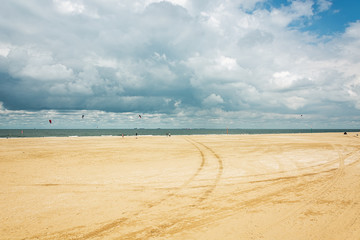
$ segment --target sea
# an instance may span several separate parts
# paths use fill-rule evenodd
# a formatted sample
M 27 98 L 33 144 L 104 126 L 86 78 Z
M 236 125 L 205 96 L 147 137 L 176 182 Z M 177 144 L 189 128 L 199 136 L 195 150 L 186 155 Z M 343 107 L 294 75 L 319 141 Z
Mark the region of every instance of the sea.
M 0 129 L 0 138 L 20 138 L 43 137 L 72 137 L 95 136 L 131 136 L 152 135 L 156 136 L 179 135 L 190 135 L 231 134 L 273 134 L 296 133 L 315 133 L 338 132 L 359 132 L 359 129 Z

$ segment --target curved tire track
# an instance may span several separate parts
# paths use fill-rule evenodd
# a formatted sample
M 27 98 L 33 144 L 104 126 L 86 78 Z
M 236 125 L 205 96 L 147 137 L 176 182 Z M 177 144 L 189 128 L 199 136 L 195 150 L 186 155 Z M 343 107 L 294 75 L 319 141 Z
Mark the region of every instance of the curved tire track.
M 159 205 L 165 202 L 175 196 L 180 191 L 189 187 L 203 171 L 205 166 L 207 162 L 207 159 L 204 152 L 201 148 L 205 149 L 211 153 L 217 159 L 218 165 L 218 171 L 215 179 L 214 179 L 212 184 L 208 186 L 206 190 L 197 199 L 197 203 L 187 206 L 192 208 L 199 204 L 206 199 L 213 191 L 216 187 L 221 177 L 223 169 L 222 161 L 220 157 L 210 148 L 201 143 L 200 143 L 188 138 L 184 139 L 196 148 L 200 155 L 201 160 L 199 165 L 194 174 L 179 187 L 175 188 L 173 192 L 166 195 L 166 197 L 157 201 L 156 203 L 149 204 L 147 208 L 139 210 L 128 217 L 123 217 L 116 219 L 101 226 L 94 230 L 84 234 L 85 233 L 73 232 L 68 230 L 64 231 L 47 234 L 44 236 L 40 235 L 34 236 L 27 239 L 35 239 L 42 238 L 40 239 L 69 238 L 78 240 L 82 240 L 105 236 L 110 232 L 115 229 L 137 217 L 142 214 L 144 214 Z M 150 236 L 157 232 L 153 229 L 161 227 L 162 228 L 165 226 L 154 226 L 144 228 L 138 231 L 127 234 L 121 237 L 123 239 L 132 239 L 137 237 L 135 236 L 142 233 L 146 236 Z M 166 229 L 170 228 L 178 223 L 178 221 L 185 221 L 180 218 L 175 221 L 166 224 Z
M 172 210 L 171 216 L 169 216 L 169 220 L 165 223 L 153 226 L 143 228 L 143 229 L 121 236 L 121 239 L 146 239 L 154 237 L 159 237 L 163 236 L 167 234 L 174 234 L 183 230 L 183 228 L 189 228 L 198 226 L 203 225 L 204 219 L 197 219 L 189 213 L 193 209 L 197 206 L 202 204 L 203 201 L 207 199 L 217 186 L 221 178 L 223 171 L 223 162 L 220 156 L 211 148 L 202 143 L 196 141 L 190 138 L 185 138 L 188 142 L 192 144 L 200 153 L 203 159 L 202 163 L 196 172 L 192 177 L 190 182 L 195 182 L 197 177 L 204 169 L 206 162 L 209 162 L 209 159 L 205 157 L 210 153 L 216 159 L 217 163 L 217 171 L 215 177 L 210 185 L 206 186 L 206 190 L 202 193 L 195 204 L 188 204 L 177 208 Z M 204 153 L 205 149 L 208 153 Z M 186 209 L 187 211 L 183 210 Z
M 204 153 L 192 142 L 187 139 L 186 140 L 190 143 L 199 151 L 201 158 L 201 162 L 195 173 L 186 181 L 180 187 L 176 188 L 176 190 L 177 191 L 172 193 L 169 193 L 166 198 L 164 198 L 155 203 L 151 204 L 147 209 L 143 210 L 141 210 L 132 215 L 132 218 L 137 216 L 146 211 L 159 205 L 170 198 L 176 195 L 176 193 L 182 189 L 182 188 L 186 188 L 200 173 L 203 169 L 206 162 L 206 159 Z M 99 235 L 117 227 L 121 224 L 130 219 L 119 218 L 121 219 L 116 219 L 116 220 L 104 225 L 101 227 L 85 235 L 80 238 L 76 238 L 79 240 L 88 239 Z
M 336 160 L 338 163 L 338 167 L 335 171 L 335 172 L 330 179 L 325 182 L 320 188 L 312 194 L 310 198 L 304 199 L 302 203 L 301 203 L 291 211 L 284 215 L 275 222 L 263 227 L 259 231 L 262 235 L 267 232 L 271 230 L 271 228 L 284 222 L 288 219 L 294 216 L 304 209 L 313 201 L 318 198 L 323 194 L 330 189 L 340 180 L 341 176 L 343 176 L 345 168 L 344 162 L 345 158 L 340 152 L 336 146 L 333 146 L 333 149 L 336 149 L 338 154 L 338 159 Z M 291 233 L 283 232 L 284 233 L 280 236 L 277 237 L 287 239 L 286 236 L 290 237 Z
M 206 191 L 202 195 L 199 199 L 200 203 L 201 202 L 208 198 L 209 195 L 213 192 L 221 178 L 223 171 L 223 162 L 220 156 L 214 152 L 215 151 L 211 148 L 202 143 L 192 140 L 190 140 L 190 142 L 192 141 L 194 145 L 201 153 L 203 156 L 203 153 L 199 147 L 196 145 L 200 145 L 207 150 L 217 159 L 218 169 L 216 177 L 214 180 L 213 184 L 210 185 Z

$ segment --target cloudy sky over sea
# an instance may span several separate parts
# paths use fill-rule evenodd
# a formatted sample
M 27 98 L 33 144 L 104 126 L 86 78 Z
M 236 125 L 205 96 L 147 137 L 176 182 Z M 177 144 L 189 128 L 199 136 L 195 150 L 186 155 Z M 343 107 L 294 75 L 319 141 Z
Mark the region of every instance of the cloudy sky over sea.
M 89 0 L 3 0 L 0 9 L 0 128 L 216 128 L 360 128 L 360 1 L 342 0 Z

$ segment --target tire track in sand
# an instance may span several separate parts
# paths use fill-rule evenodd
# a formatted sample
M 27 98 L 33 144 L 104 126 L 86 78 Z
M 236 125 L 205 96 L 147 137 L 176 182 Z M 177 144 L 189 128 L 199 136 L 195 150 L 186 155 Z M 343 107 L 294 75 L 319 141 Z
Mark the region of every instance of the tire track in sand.
M 178 189 L 179 191 L 183 188 L 187 188 L 201 173 L 204 169 L 205 166 L 208 161 L 202 148 L 208 151 L 212 155 L 214 156 L 218 164 L 216 176 L 212 183 L 208 185 L 206 189 L 200 196 L 195 204 L 188 204 L 184 206 L 174 209 L 175 215 L 173 212 L 169 218 L 168 222 L 164 224 L 159 221 L 159 224 L 150 226 L 144 227 L 142 229 L 125 234 L 120 237 L 122 239 L 146 239 L 151 237 L 164 235 L 168 231 L 172 232 L 176 232 L 183 228 L 184 225 L 199 224 L 189 219 L 193 219 L 188 217 L 187 218 L 183 208 L 191 210 L 202 202 L 209 197 L 209 195 L 213 192 L 221 178 L 223 170 L 223 164 L 222 160 L 219 155 L 214 152 L 214 150 L 202 143 L 196 141 L 190 138 L 184 138 L 197 149 L 201 156 L 201 164 L 193 175 Z M 108 224 L 99 229 L 88 234 L 79 239 L 86 239 L 96 237 L 108 231 L 117 227 L 117 226 L 124 221 L 117 223 L 116 222 Z M 168 199 L 167 197 L 157 204 L 158 205 Z M 173 193 L 168 195 L 171 197 L 177 194 Z M 137 213 L 135 217 L 141 214 L 143 211 Z M 154 207 L 156 205 L 154 205 L 149 208 Z
M 271 231 L 272 228 L 279 225 L 287 220 L 292 217 L 293 217 L 308 206 L 311 202 L 318 198 L 324 193 L 334 186 L 344 174 L 345 166 L 344 162 L 345 158 L 340 152 L 337 147 L 336 147 L 332 145 L 332 148 L 337 150 L 338 156 L 337 163 L 338 161 L 338 168 L 336 169 L 334 174 L 329 181 L 327 181 L 316 191 L 309 197 L 306 199 L 291 211 L 281 217 L 276 221 L 258 230 L 258 231 L 259 236 L 262 236 L 267 232 Z M 283 232 L 281 236 L 278 237 L 281 239 L 287 239 L 286 237 L 291 235 L 291 233 L 285 232 Z
M 56 232 L 50 234 L 42 235 L 36 235 L 25 239 L 58 239 L 69 238 L 73 239 L 80 240 L 88 239 L 98 237 L 116 228 L 132 219 L 137 217 L 145 212 L 150 210 L 161 204 L 172 197 L 176 196 L 176 193 L 189 186 L 193 182 L 196 177 L 200 175 L 203 170 L 206 163 L 206 158 L 204 153 L 194 141 L 189 140 L 189 137 L 184 139 L 191 144 L 199 152 L 201 159 L 200 163 L 194 174 L 189 177 L 180 187 L 174 188 L 174 192 L 168 194 L 163 198 L 154 203 L 148 204 L 146 208 L 138 211 L 132 214 L 128 217 L 124 217 L 118 218 L 101 226 L 96 229 L 85 234 L 82 234 L 73 230 L 68 230 Z M 216 185 L 214 185 L 210 185 L 212 186 L 206 190 L 199 199 L 200 202 L 207 198 L 208 195 L 215 189 Z M 217 184 L 220 178 L 218 175 L 215 182 Z M 83 226 L 79 228 L 84 228 Z M 79 229 L 78 227 L 75 229 Z
M 126 221 L 130 219 L 130 218 L 120 218 L 113 221 L 85 235 L 80 238 L 75 238 L 78 240 L 88 239 L 94 237 L 95 237 L 103 233 L 115 228 Z M 197 149 L 200 154 L 201 158 L 201 162 L 196 171 L 192 176 L 179 187 L 175 189 L 177 192 L 186 187 L 193 182 L 196 177 L 200 174 L 203 169 L 206 162 L 206 159 L 204 153 L 199 148 L 199 147 L 192 142 L 185 138 L 186 142 L 187 141 L 191 144 Z M 170 198 L 176 195 L 176 192 L 172 192 L 174 193 L 169 193 L 166 197 L 150 205 L 149 204 L 147 209 L 138 211 L 132 215 L 132 218 L 137 216 L 146 211 L 159 205 Z
M 353 187 L 351 191 L 344 193 L 340 195 L 340 199 L 335 200 L 338 206 L 336 210 L 338 212 L 333 218 L 329 219 L 323 225 L 324 227 L 320 230 L 316 232 L 317 239 L 323 238 L 324 239 L 336 238 L 334 236 L 338 239 L 355 239 L 352 234 L 359 232 L 356 228 L 355 224 L 358 219 L 360 209 L 357 205 L 359 201 L 360 197 L 359 192 L 353 189 L 359 189 L 359 184 L 357 180 L 353 180 L 349 181 L 349 179 L 357 179 L 360 159 L 359 149 L 346 154 L 342 153 L 338 150 L 338 154 L 343 156 L 345 163 L 345 159 L 355 157 L 356 161 L 351 161 L 350 164 L 344 165 L 344 169 L 347 173 L 346 175 L 344 171 L 342 178 L 337 182 L 335 190 L 338 188 L 345 188 L 349 184 L 353 185 L 357 185 L 357 187 Z M 346 147 L 343 145 L 339 145 L 343 149 Z
M 233 213 L 243 209 L 261 205 L 270 201 L 271 202 L 274 197 L 297 188 L 300 187 L 307 186 L 307 182 L 310 183 L 318 180 L 317 175 L 328 172 L 332 175 L 321 181 L 325 181 L 310 195 L 310 198 L 302 199 L 301 202 L 294 206 L 292 210 L 281 216 L 275 221 L 262 227 L 257 228 L 253 234 L 257 236 L 257 239 L 263 238 L 273 227 L 277 228 L 287 220 L 299 216 L 300 212 L 304 211 L 310 203 L 322 197 L 324 193 L 332 189 L 342 178 L 344 174 L 345 166 L 344 162 L 347 158 L 352 156 L 355 152 L 345 155 L 341 153 L 338 145 L 332 145 L 332 148 L 337 151 L 338 156 L 336 160 L 338 167 L 334 169 L 320 171 L 319 173 L 303 174 L 282 178 L 269 179 L 269 184 L 264 186 L 256 187 L 251 189 L 243 190 L 234 195 L 242 194 L 245 192 L 266 189 L 273 186 L 275 184 L 287 184 L 282 188 L 275 188 L 275 189 L 255 197 L 239 202 L 231 204 L 225 208 L 214 210 L 211 215 L 216 219 L 228 217 L 233 215 Z M 302 179 L 302 177 L 310 177 L 315 176 L 314 180 L 296 183 L 295 185 L 287 180 Z M 277 239 L 292 239 L 291 233 L 283 231 Z M 222 201 L 226 200 L 226 196 L 222 196 L 215 201 Z M 352 222 L 356 222 L 355 218 L 352 218 Z M 348 225 L 355 224 L 350 221 Z M 358 160 L 353 163 L 360 162 Z M 316 171 L 320 169 L 316 169 Z
M 345 156 L 338 151 L 338 158 L 334 160 L 337 162 L 337 167 L 327 170 L 319 171 L 320 174 L 328 172 L 332 174 L 324 179 L 321 184 L 310 196 L 310 198 L 304 199 L 291 211 L 279 217 L 275 222 L 260 228 L 256 231 L 257 238 L 262 238 L 266 232 L 270 230 L 271 227 L 278 227 L 285 222 L 288 218 L 296 217 L 299 212 L 304 210 L 312 201 L 315 201 L 334 186 L 344 175 L 345 162 L 346 158 L 353 155 Z M 139 231 L 133 234 L 125 235 L 120 239 L 145 239 L 155 237 L 161 238 L 170 234 L 175 234 L 190 228 L 194 228 L 205 225 L 209 222 L 215 220 L 210 217 L 218 214 L 220 218 L 224 218 L 224 209 L 216 209 L 214 210 L 209 210 L 209 214 L 197 219 L 192 219 L 188 216 L 178 216 L 166 223 L 158 225 L 152 228 L 150 227 L 144 231 Z M 270 200 L 274 197 L 282 193 L 287 192 L 294 188 L 306 186 L 308 181 L 304 182 L 301 182 L 294 185 L 290 182 L 283 188 L 272 191 L 240 203 L 235 208 L 230 208 L 226 215 L 231 216 L 236 209 L 243 209 L 250 206 L 255 206 L 263 204 L 265 200 Z M 294 176 L 265 180 L 267 181 L 271 181 L 268 187 L 279 181 L 285 183 L 289 180 L 296 179 L 302 179 L 302 177 L 309 177 L 314 176 L 313 181 L 316 181 L 319 169 L 314 167 L 314 173 L 304 173 Z M 202 143 L 195 142 L 198 146 L 200 150 L 208 150 L 214 154 L 214 156 L 218 156 L 214 151 Z M 337 145 L 332 145 L 333 149 L 339 150 Z M 212 192 L 211 188 L 208 188 L 209 194 Z M 215 180 L 216 184 L 220 181 L 221 174 L 219 180 Z M 221 201 L 223 201 L 225 197 L 221 196 Z M 201 196 L 198 201 L 203 201 Z M 286 231 L 282 235 L 287 236 Z M 223 166 L 221 172 L 222 175 Z
M 208 151 L 216 158 L 217 162 L 218 165 L 216 178 L 215 178 L 213 183 L 212 184 L 208 186 L 207 190 L 199 197 L 199 202 L 201 202 L 208 198 L 209 195 L 213 192 L 221 178 L 223 171 L 223 162 L 220 156 L 211 148 L 202 143 L 201 143 L 189 138 L 186 139 L 195 146 L 201 154 L 202 156 L 204 155 L 203 151 L 199 148 L 199 145 L 206 149 Z
M 196 206 L 202 205 L 202 202 L 207 199 L 217 186 L 221 178 L 223 171 L 223 162 L 220 156 L 211 148 L 202 143 L 201 143 L 190 138 L 184 138 L 191 144 L 199 151 L 201 155 L 204 160 L 204 164 L 210 162 L 209 158 L 215 158 L 217 164 L 216 171 L 216 175 L 214 179 L 211 179 L 212 183 L 206 186 L 206 190 L 198 197 L 195 204 L 187 204 L 173 208 L 165 223 L 164 224 L 163 216 L 155 220 L 160 224 L 154 224 L 150 226 L 142 228 L 141 230 L 136 231 L 120 236 L 119 239 L 125 240 L 127 239 L 132 240 L 137 239 L 139 240 L 160 237 L 177 233 L 187 228 L 191 228 L 204 225 L 204 219 L 198 218 L 196 212 L 191 211 L 196 210 Z M 197 175 L 192 178 L 192 182 L 196 182 L 195 181 L 196 176 L 200 175 L 200 171 L 197 171 Z M 209 155 L 212 156 L 208 158 L 204 155 Z M 203 170 L 204 166 L 200 169 Z M 205 174 L 208 175 L 207 171 Z M 197 181 L 202 181 L 198 179 Z M 206 220 L 208 217 L 205 217 Z

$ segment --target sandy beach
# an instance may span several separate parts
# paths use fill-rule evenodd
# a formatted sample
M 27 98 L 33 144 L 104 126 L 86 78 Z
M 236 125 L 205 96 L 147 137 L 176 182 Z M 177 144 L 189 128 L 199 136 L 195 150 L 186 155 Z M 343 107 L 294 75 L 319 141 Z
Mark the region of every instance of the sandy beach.
M 314 134 L 241 135 L 154 136 L 124 137 L 74 137 L 18 138 L 0 139 L 0 239 L 198 239 L 327 239 L 360 239 L 360 139 L 356 133 L 318 133 Z

